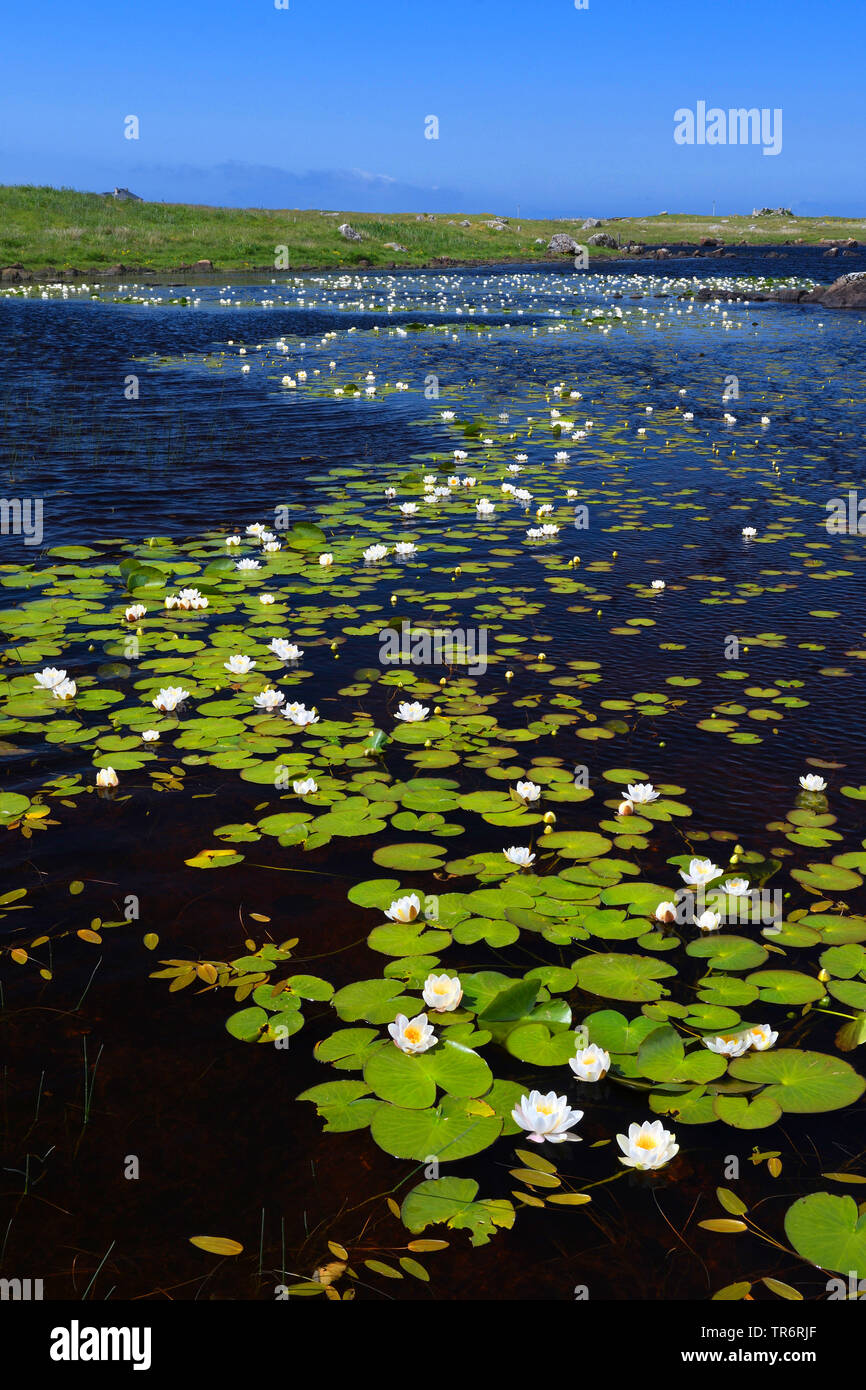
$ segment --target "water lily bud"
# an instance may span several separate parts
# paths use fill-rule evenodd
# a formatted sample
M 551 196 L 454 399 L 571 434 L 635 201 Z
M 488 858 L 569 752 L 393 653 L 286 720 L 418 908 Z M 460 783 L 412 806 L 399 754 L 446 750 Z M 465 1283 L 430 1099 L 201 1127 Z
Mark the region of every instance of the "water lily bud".
M 330 648 L 333 652 L 337 649 L 337 645 L 336 641 L 335 641 L 330 644 Z
M 817 978 L 820 982 L 824 983 L 831 978 L 829 973 L 824 969 L 819 971 Z
M 612 558 L 617 558 L 618 556 L 618 551 L 614 550 L 612 553 Z
M 391 606 L 396 606 L 397 600 L 396 595 L 391 595 L 390 602 Z
M 575 555 L 572 562 L 574 566 L 578 566 L 581 562 L 579 555 Z
M 442 713 L 441 709 L 438 705 L 434 707 L 434 715 L 438 716 Z
M 445 687 L 447 683 L 447 678 L 443 677 L 439 680 L 440 687 Z
M 140 626 L 136 630 L 136 635 L 138 636 L 142 636 L 143 634 L 143 630 Z
M 555 824 L 556 820 L 556 815 L 551 811 L 549 811 L 544 814 L 543 819 L 546 824 L 551 825 Z
M 507 670 L 505 674 L 505 679 L 508 681 L 512 680 L 514 674 L 512 670 Z
M 634 808 L 633 804 L 630 800 L 626 799 L 619 804 L 617 814 L 621 816 L 626 816 L 634 814 Z
M 456 566 L 454 572 L 455 575 L 461 575 L 462 573 L 462 567 L 458 566 Z
M 536 660 L 543 661 L 546 659 L 546 654 L 543 652 L 539 652 Z
M 599 617 L 603 616 L 602 615 L 602 610 L 598 609 L 596 615 Z
M 427 739 L 424 744 L 425 749 L 430 749 L 432 746 L 431 740 Z
M 546 825 L 543 830 L 543 835 L 548 835 L 552 833 L 552 825 Z

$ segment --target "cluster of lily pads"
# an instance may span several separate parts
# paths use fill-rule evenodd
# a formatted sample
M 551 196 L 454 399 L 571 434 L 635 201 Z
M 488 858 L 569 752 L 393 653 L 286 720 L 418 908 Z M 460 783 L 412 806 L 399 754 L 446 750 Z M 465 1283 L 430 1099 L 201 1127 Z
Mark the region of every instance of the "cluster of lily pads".
M 790 810 L 744 837 L 700 826 L 664 756 L 664 721 L 687 729 L 696 749 L 759 745 L 850 671 L 822 656 L 839 609 L 811 609 L 819 635 L 801 641 L 813 665 L 767 668 L 767 657 L 790 650 L 787 635 L 747 624 L 748 605 L 853 578 L 854 548 L 813 538 L 826 490 L 825 458 L 801 456 L 794 499 L 766 399 L 735 416 L 689 404 L 679 382 L 652 406 L 636 386 L 611 400 L 587 381 L 556 380 L 503 411 L 467 408 L 467 390 L 455 389 L 427 422 L 445 441 L 378 477 L 361 466 L 321 466 L 308 509 L 275 501 L 273 514 L 218 533 L 118 544 L 58 545 L 25 569 L 5 564 L 0 732 L 7 748 L 39 755 L 26 788 L 0 792 L 0 820 L 13 833 L 51 832 L 98 794 L 104 819 L 129 798 L 182 794 L 230 778 L 238 818 L 212 825 L 199 801 L 202 848 L 184 862 L 193 871 L 231 871 L 250 851 L 283 869 L 329 847 L 375 864 L 346 894 L 375 964 L 347 985 L 292 969 L 298 939 L 252 941 L 237 959 L 164 959 L 159 978 L 234 995 L 228 1030 L 238 1040 L 282 1046 L 308 1023 L 316 1029 L 315 1058 L 337 1074 L 304 1092 L 331 1131 L 366 1131 L 385 1153 L 414 1164 L 454 1164 L 522 1133 L 530 1145 L 569 1143 L 578 1124 L 603 1144 L 592 1096 L 617 1090 L 630 1101 L 628 1128 L 617 1136 L 621 1169 L 676 1172 L 702 1125 L 767 1131 L 787 1117 L 839 1110 L 859 1102 L 866 1083 L 845 1056 L 866 1040 L 866 922 L 846 901 L 863 883 L 865 843 L 846 849 L 844 814 L 866 794 L 819 757 L 786 768 Z M 261 373 L 281 410 L 312 396 L 336 410 L 379 410 L 408 383 L 381 373 L 374 332 L 334 341 L 237 345 L 173 368 Z M 642 530 L 652 524 L 666 543 L 677 520 L 689 523 L 685 548 L 700 549 L 713 498 L 685 473 L 696 453 L 742 486 L 727 543 L 749 569 L 732 580 L 712 570 L 670 573 L 669 544 L 648 551 Z M 427 1178 L 407 1195 L 402 1218 L 413 1232 L 439 1219 L 468 1226 L 480 1242 L 515 1219 L 507 1198 L 478 1201 L 474 1179 Z M 457 657 L 444 667 L 381 661 L 382 636 L 405 621 L 417 630 L 472 629 L 488 636 L 483 672 Z M 694 664 L 675 606 L 693 599 L 724 634 L 739 629 L 743 660 Z M 596 651 L 595 635 L 641 648 L 652 676 L 631 680 Z M 769 923 L 742 919 L 741 902 L 771 885 L 784 891 L 785 914 Z M 653 730 L 655 772 L 601 754 Z M 16 965 L 41 965 L 44 937 L 15 934 L 9 948 Z M 682 916 L 677 899 L 681 886 L 716 897 Z M 650 449 L 666 459 L 661 476 L 628 472 Z M 591 543 L 574 520 L 582 508 L 595 516 Z M 641 540 L 639 567 L 628 556 L 635 532 Z M 586 641 L 578 655 L 561 624 Z

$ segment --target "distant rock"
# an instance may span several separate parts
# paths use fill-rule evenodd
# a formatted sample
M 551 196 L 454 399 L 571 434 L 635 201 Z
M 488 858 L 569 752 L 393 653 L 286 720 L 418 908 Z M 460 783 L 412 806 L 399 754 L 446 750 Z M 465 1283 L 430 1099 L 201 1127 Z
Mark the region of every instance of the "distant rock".
M 719 245 L 719 241 L 715 238 L 710 236 L 705 236 L 700 238 L 698 246 L 710 248 L 715 248 Z
M 471 227 L 471 223 L 469 219 L 465 219 L 460 221 L 459 226 L 466 228 Z
M 384 243 L 384 249 L 388 249 L 398 253 L 406 253 L 409 248 L 397 243 Z
M 581 248 L 578 242 L 572 237 L 565 233 L 555 233 L 551 238 L 547 245 L 547 250 L 557 254 L 576 254 Z
M 590 236 L 587 243 L 591 246 L 596 246 L 611 249 L 617 249 L 618 243 L 615 237 L 608 233 L 600 232 Z
M 790 209 L 782 207 L 776 208 L 764 207 L 759 209 L 753 209 L 752 214 L 753 217 L 769 216 L 782 216 L 793 217 L 795 216 Z
M 0 281 L 7 283 L 17 283 L 22 282 L 31 278 L 28 272 L 26 272 L 22 263 L 17 263 L 4 267 L 0 271 Z
M 355 229 L 348 223 L 342 223 L 338 229 L 343 238 L 349 241 L 355 242 L 359 242 L 364 239 L 362 234 Z
M 534 244 L 544 246 L 545 244 L 543 237 L 538 237 L 534 239 Z
M 589 218 L 582 222 L 582 229 L 597 228 L 603 225 L 601 219 L 595 218 Z
M 115 187 L 112 192 L 107 192 L 102 194 L 103 197 L 112 197 L 120 201 L 144 201 L 140 196 L 133 193 L 126 188 Z

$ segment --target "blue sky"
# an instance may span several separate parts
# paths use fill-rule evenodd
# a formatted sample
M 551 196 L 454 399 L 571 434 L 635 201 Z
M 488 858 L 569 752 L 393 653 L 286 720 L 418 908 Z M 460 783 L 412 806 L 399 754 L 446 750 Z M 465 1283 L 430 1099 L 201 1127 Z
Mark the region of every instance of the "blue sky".
M 38 5 L 6 0 L 0 60 L 0 183 L 50 183 L 101 192 L 122 184 L 153 200 L 370 211 L 463 211 L 546 216 L 646 214 L 660 211 L 749 212 L 754 205 L 789 206 L 796 212 L 866 214 L 866 115 L 862 98 L 866 19 L 863 0 L 731 0 L 707 5 L 698 0 L 590 0 L 582 11 L 570 0 L 293 0 L 284 11 L 271 0 L 44 0 Z M 703 101 L 710 107 L 782 108 L 782 152 L 768 157 L 755 145 L 678 145 L 673 141 L 674 112 Z M 124 139 L 124 117 L 139 117 L 139 140 Z M 438 117 L 439 139 L 424 139 L 425 117 Z

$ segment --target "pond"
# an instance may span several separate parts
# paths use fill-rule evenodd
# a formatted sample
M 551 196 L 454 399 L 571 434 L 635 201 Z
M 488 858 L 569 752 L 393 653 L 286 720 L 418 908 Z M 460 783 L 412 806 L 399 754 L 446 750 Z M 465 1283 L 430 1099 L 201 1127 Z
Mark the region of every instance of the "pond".
M 1 1276 L 43 1278 L 46 1298 L 129 1299 L 827 1299 L 851 1271 L 866 1279 L 866 1226 L 858 1209 L 866 1136 L 862 1045 L 866 1040 L 866 656 L 862 450 L 866 397 L 859 316 L 812 306 L 694 298 L 700 285 L 746 288 L 830 278 L 817 250 L 790 248 L 668 263 L 285 274 L 272 281 L 17 287 L 0 296 L 0 447 L 4 480 L 2 560 L 0 1040 L 3 1054 Z

